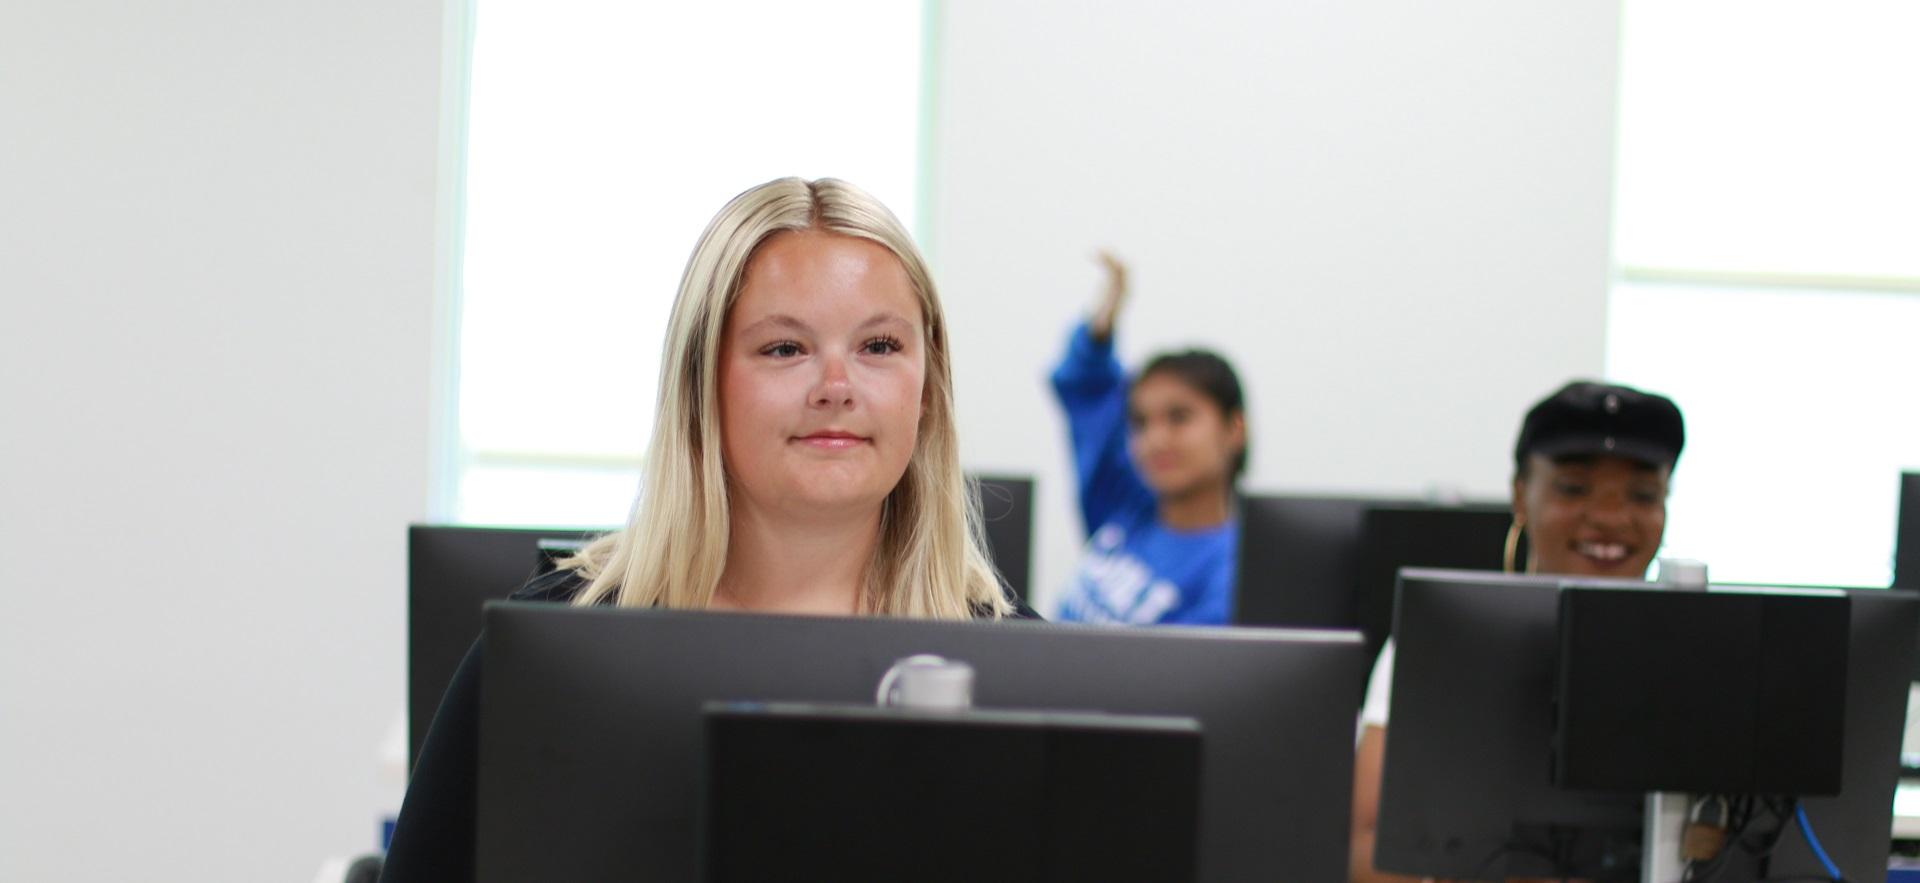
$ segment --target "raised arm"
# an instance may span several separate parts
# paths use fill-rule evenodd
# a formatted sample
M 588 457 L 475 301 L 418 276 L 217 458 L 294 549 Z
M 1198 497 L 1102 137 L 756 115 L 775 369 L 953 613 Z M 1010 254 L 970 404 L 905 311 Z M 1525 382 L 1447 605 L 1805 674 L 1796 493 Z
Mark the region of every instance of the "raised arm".
M 1067 350 L 1051 377 L 1053 388 L 1067 416 L 1084 528 L 1089 535 L 1120 511 L 1152 504 L 1152 496 L 1135 471 L 1127 450 L 1127 378 L 1113 352 L 1112 341 L 1117 316 L 1127 294 L 1126 268 L 1111 255 L 1103 252 L 1100 257 L 1106 269 L 1106 283 L 1101 297 L 1088 321 L 1072 331 Z

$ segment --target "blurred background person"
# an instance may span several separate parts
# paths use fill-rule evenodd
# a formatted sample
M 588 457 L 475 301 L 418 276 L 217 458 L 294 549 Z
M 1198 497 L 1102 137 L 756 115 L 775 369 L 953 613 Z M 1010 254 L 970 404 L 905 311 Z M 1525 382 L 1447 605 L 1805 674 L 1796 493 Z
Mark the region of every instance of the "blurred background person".
M 1225 624 L 1231 615 L 1238 528 L 1234 515 L 1234 489 L 1247 460 L 1247 432 L 1242 389 L 1233 367 L 1217 354 L 1198 349 L 1157 354 L 1130 380 L 1113 352 L 1116 323 L 1128 295 L 1128 268 L 1104 251 L 1099 257 L 1106 274 L 1105 288 L 1091 317 L 1072 332 L 1065 355 L 1052 374 L 1052 385 L 1069 422 L 1080 513 L 1088 541 L 1058 610 L 1059 619 L 1071 622 Z

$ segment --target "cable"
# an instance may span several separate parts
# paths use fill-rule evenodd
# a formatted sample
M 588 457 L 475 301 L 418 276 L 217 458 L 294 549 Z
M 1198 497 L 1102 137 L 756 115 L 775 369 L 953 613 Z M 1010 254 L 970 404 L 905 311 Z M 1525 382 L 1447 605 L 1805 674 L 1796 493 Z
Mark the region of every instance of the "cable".
M 1819 841 L 1810 824 L 1803 805 L 1795 803 L 1794 812 L 1803 835 L 1812 852 L 1834 881 L 1844 880 L 1842 873 L 1828 855 Z
M 1622 878 L 1619 874 L 1637 872 L 1638 859 L 1627 869 L 1608 869 L 1607 857 L 1615 854 L 1615 846 L 1602 831 L 1581 829 L 1577 826 L 1544 825 L 1545 843 L 1538 842 L 1518 830 L 1506 841 L 1487 856 L 1470 879 L 1482 879 L 1499 860 L 1516 856 L 1525 856 L 1545 861 L 1548 870 L 1542 872 L 1542 879 L 1561 880 L 1637 880 L 1637 876 Z M 1602 855 L 1588 860 L 1600 863 L 1589 866 L 1581 864 L 1581 845 L 1589 835 L 1594 837 L 1593 845 Z
M 1771 831 L 1763 834 L 1757 847 L 1743 843 L 1741 847 L 1757 857 L 1758 873 L 1764 878 L 1770 875 L 1772 856 L 1793 816 L 1793 812 L 1798 800 L 1788 797 L 1760 798 L 1769 813 L 1775 817 L 1776 823 Z

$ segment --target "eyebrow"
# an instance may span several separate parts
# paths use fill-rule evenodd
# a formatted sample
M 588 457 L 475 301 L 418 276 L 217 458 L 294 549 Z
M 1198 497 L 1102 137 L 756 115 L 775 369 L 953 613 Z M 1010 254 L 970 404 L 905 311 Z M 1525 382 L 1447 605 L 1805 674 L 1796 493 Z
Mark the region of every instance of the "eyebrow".
M 765 326 L 773 326 L 785 328 L 800 332 L 811 332 L 811 327 L 794 317 L 783 314 L 775 314 L 763 318 L 741 329 L 740 333 L 744 335 L 759 331 Z
M 913 324 L 897 314 L 884 312 L 872 316 L 858 326 L 858 329 L 865 329 L 879 325 L 896 324 L 911 328 Z
M 801 333 L 811 333 L 811 326 L 797 318 L 786 314 L 774 314 L 763 318 L 741 329 L 741 334 L 751 334 L 761 330 L 765 326 L 772 326 L 789 329 Z M 894 313 L 884 312 L 873 315 L 859 325 L 855 330 L 861 330 L 880 325 L 895 324 L 912 327 L 912 323 Z

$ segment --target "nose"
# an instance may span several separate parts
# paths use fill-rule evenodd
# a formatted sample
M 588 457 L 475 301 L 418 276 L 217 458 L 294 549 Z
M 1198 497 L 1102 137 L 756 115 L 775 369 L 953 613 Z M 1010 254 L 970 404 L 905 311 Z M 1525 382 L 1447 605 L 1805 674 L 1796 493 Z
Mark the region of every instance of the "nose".
M 854 401 L 853 389 L 847 369 L 846 358 L 830 356 L 821 360 L 821 371 L 808 395 L 811 407 L 828 409 L 853 407 Z
M 1609 528 L 1627 528 L 1633 524 L 1634 516 L 1631 508 L 1622 496 L 1610 494 L 1602 494 L 1595 498 L 1586 510 L 1585 517 L 1591 523 L 1597 526 Z

